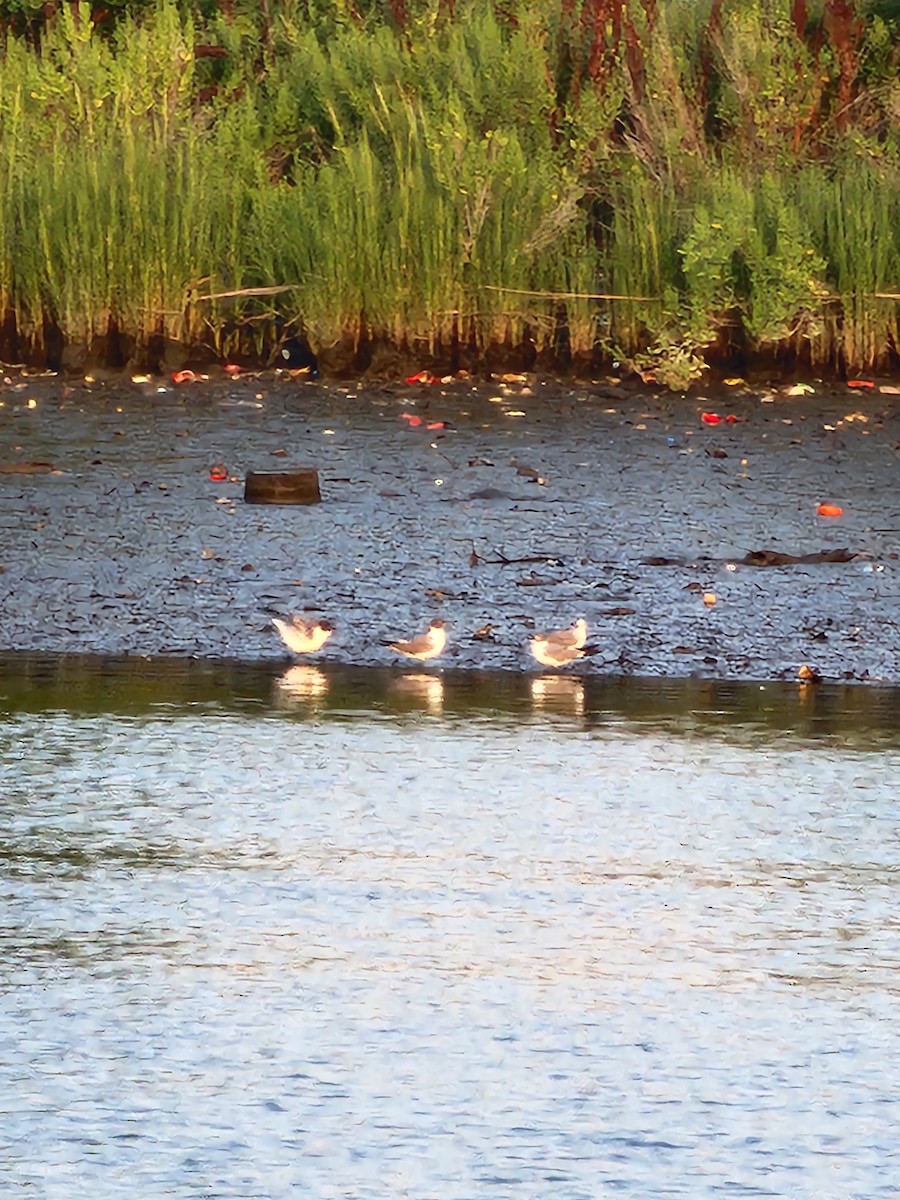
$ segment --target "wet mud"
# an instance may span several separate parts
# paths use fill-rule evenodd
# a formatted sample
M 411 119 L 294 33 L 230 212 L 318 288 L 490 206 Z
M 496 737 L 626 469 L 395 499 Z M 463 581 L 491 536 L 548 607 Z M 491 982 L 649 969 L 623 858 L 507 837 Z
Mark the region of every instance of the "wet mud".
M 287 661 L 271 618 L 293 613 L 329 619 L 338 629 L 316 660 L 373 666 L 399 661 L 384 642 L 421 632 L 438 616 L 449 624 L 450 640 L 438 667 L 536 670 L 526 646 L 531 633 L 586 617 L 596 653 L 566 668 L 568 673 L 756 679 L 793 678 L 806 662 L 826 679 L 900 683 L 900 487 L 900 417 L 887 396 L 857 394 L 837 386 L 804 398 L 733 388 L 686 399 L 588 385 L 464 383 L 437 386 L 339 387 L 270 376 L 191 384 L 67 383 L 57 378 L 10 378 L 0 390 L 0 650 Z M 245 473 L 317 467 L 323 503 L 311 506 L 249 505 L 243 502 Z M 819 516 L 821 503 L 840 507 L 840 517 Z

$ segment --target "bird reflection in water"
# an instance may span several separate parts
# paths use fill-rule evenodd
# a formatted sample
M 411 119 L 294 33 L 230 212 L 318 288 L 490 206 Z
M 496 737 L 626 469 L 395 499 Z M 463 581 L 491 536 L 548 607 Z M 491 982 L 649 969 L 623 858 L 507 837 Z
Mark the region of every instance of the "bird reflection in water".
M 328 693 L 329 681 L 324 672 L 312 665 L 303 664 L 290 667 L 276 682 L 276 695 L 284 701 L 307 701 L 323 697 Z
M 546 675 L 533 677 L 530 682 L 532 702 L 536 709 L 547 710 L 570 716 L 579 717 L 584 713 L 585 700 L 584 683 L 579 679 L 571 676 L 555 675 Z
M 399 699 L 412 702 L 416 707 L 423 707 L 432 715 L 439 715 L 443 709 L 444 692 L 442 679 L 436 675 L 424 673 L 420 674 L 403 674 L 391 681 L 390 692 Z

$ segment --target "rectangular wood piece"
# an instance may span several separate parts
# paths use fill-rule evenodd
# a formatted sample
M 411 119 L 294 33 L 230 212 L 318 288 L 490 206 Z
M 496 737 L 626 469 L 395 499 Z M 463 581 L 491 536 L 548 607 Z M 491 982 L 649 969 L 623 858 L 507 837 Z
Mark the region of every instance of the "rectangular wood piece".
M 315 468 L 300 468 L 291 471 L 283 472 L 248 472 L 246 476 L 244 499 L 246 503 L 255 504 L 309 505 L 321 502 L 318 472 Z

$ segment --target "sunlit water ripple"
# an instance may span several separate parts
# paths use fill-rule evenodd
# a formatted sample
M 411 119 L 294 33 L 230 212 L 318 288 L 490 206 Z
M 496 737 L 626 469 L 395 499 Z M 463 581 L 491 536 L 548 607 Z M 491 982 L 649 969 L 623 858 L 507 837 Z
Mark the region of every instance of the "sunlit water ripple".
M 434 686 L 393 682 L 418 700 L 412 711 L 329 709 L 318 704 L 314 674 L 272 703 L 235 711 L 185 703 L 134 714 L 9 710 L 0 721 L 2 960 L 0 983 L 0 1179 L 5 1197 L 379 1198 L 748 1196 L 875 1197 L 896 1195 L 898 1023 L 898 739 L 808 739 L 771 729 L 591 716 L 565 684 L 553 709 L 443 714 Z

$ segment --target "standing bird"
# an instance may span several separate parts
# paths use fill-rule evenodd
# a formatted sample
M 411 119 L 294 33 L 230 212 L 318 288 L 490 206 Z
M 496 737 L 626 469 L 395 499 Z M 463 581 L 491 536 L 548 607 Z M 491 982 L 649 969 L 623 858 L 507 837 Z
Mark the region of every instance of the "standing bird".
M 530 640 L 531 653 L 538 662 L 545 666 L 554 667 L 564 666 L 595 651 L 593 647 L 586 648 L 587 626 L 585 619 L 579 618 L 572 626 L 567 629 L 557 631 L 538 633 Z
M 331 622 L 324 620 L 309 622 L 300 617 L 294 616 L 285 621 L 278 618 L 273 618 L 273 623 L 287 647 L 296 654 L 306 654 L 313 653 L 321 649 L 334 632 L 334 627 Z
M 396 652 L 407 657 L 422 661 L 434 658 L 441 654 L 445 647 L 447 640 L 447 632 L 444 621 L 440 619 L 432 620 L 426 632 L 408 641 L 398 641 L 388 643 L 389 647 Z

